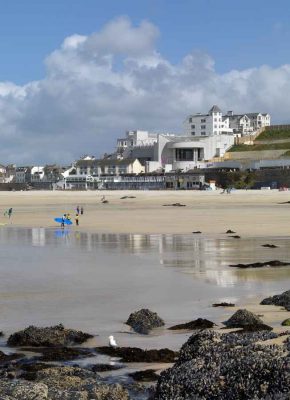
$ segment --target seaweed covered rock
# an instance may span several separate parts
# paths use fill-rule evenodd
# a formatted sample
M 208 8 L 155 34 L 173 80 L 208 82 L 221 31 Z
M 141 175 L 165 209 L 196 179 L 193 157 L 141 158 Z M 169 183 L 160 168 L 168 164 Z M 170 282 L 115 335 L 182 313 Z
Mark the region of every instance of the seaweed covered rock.
M 287 311 L 290 311 L 290 290 L 288 290 L 279 295 L 274 295 L 274 296 L 263 299 L 260 304 L 263 305 L 273 305 L 280 306 L 284 307 Z
M 61 324 L 51 327 L 39 327 L 31 326 L 21 331 L 15 333 L 10 336 L 8 340 L 8 345 L 13 346 L 25 346 L 42 347 L 46 347 L 67 346 L 73 344 L 80 344 L 84 342 L 88 339 L 92 337 L 92 335 L 71 329 L 67 329 Z
M 225 324 L 227 328 L 242 328 L 248 331 L 265 330 L 272 330 L 272 327 L 271 327 L 267 325 L 263 324 L 263 322 L 258 316 L 251 312 L 245 309 L 239 309 L 226 321 L 223 323 Z
M 150 331 L 155 328 L 161 327 L 165 325 L 164 321 L 159 317 L 157 313 L 153 312 L 148 309 L 142 309 L 131 314 L 126 322 L 127 325 L 131 326 L 134 331 L 141 334 L 149 334 Z
M 212 328 L 216 325 L 213 322 L 206 319 L 200 318 L 196 319 L 187 323 L 181 324 L 176 325 L 168 328 L 170 330 L 180 330 L 185 329 L 189 330 L 206 329 Z
M 15 380 L 11 381 L 12 380 L 0 379 L 0 399 L 11 400 L 31 400 L 29 399 L 38 400 L 45 400 L 49 399 L 48 394 L 48 388 L 45 384 L 39 383 L 35 383 L 24 381 Z
M 97 346 L 96 351 L 102 354 L 108 355 L 108 356 L 120 358 L 124 362 L 144 362 L 148 363 L 153 362 L 174 362 L 176 357 L 177 353 L 167 348 L 160 349 L 156 349 L 144 350 L 140 348 L 132 347 L 119 347 L 115 348 L 108 346 L 98 347 Z
M 230 334 L 227 334 L 227 340 L 222 339 L 224 335 L 211 331 L 200 331 L 192 335 L 182 347 L 179 358 L 173 367 L 162 372 L 157 384 L 153 400 L 186 400 L 197 399 L 201 400 L 214 399 L 233 399 L 237 400 L 252 399 L 265 399 L 269 400 L 286 399 L 289 394 L 290 376 L 290 361 L 283 348 L 275 345 L 269 346 L 252 343 L 242 345 L 236 345 L 228 340 Z

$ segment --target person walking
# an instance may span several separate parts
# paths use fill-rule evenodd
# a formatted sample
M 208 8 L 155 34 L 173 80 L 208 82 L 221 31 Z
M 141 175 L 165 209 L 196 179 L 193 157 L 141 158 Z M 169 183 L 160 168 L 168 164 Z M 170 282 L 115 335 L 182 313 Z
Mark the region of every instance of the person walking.
M 82 206 L 80 210 L 81 215 L 85 214 L 84 213 L 84 208 Z
M 76 214 L 75 219 L 76 226 L 79 226 L 79 214 Z
M 13 210 L 13 208 L 9 208 L 8 213 L 9 220 L 11 218 Z
M 78 213 L 79 215 L 80 209 L 79 204 L 76 208 L 77 215 Z

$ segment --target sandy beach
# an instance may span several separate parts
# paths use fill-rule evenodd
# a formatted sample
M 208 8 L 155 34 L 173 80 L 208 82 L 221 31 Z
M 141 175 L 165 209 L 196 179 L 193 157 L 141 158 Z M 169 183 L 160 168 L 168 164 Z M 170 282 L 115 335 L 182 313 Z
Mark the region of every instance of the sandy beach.
M 161 233 L 184 234 L 199 230 L 206 234 L 214 235 L 222 233 L 229 228 L 234 230 L 243 236 L 288 236 L 290 232 L 289 220 L 290 214 L 290 204 L 278 204 L 290 200 L 290 193 L 273 190 L 245 191 L 233 191 L 230 195 L 223 194 L 219 191 L 212 192 L 188 191 L 113 191 L 62 192 L 42 191 L 18 192 L 0 192 L 0 210 L 4 210 L 9 207 L 13 207 L 12 225 L 30 227 L 51 227 L 55 226 L 53 219 L 68 211 L 74 217 L 76 205 L 84 206 L 85 211 L 84 216 L 81 217 L 79 229 L 107 233 Z M 166 207 L 162 205 L 176 203 L 186 204 L 186 207 Z M 101 204 L 101 198 L 104 194 L 109 204 Z M 1 223 L 9 222 L 2 214 Z M 137 198 L 120 199 L 124 196 L 134 196 Z

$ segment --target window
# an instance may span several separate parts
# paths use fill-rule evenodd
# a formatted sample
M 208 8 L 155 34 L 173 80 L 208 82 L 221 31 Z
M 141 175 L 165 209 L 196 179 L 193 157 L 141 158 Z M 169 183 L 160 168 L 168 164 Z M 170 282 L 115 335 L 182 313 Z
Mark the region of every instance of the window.
M 192 118 L 189 118 L 189 123 L 192 123 Z
M 214 134 L 217 134 L 217 131 L 214 131 Z
M 201 119 L 201 123 L 205 123 L 206 121 L 206 119 Z
M 179 161 L 193 161 L 193 150 L 191 149 L 176 149 L 176 160 Z
M 217 125 L 214 125 L 214 128 L 217 129 Z
M 191 125 L 191 128 L 194 129 L 195 129 L 195 125 Z
M 201 125 L 201 129 L 206 129 L 206 125 Z
M 206 134 L 206 132 L 202 131 L 201 134 L 203 136 L 207 135 Z
M 217 122 L 217 118 L 214 118 L 214 122 Z
M 195 136 L 195 131 L 192 131 L 191 134 L 193 136 Z

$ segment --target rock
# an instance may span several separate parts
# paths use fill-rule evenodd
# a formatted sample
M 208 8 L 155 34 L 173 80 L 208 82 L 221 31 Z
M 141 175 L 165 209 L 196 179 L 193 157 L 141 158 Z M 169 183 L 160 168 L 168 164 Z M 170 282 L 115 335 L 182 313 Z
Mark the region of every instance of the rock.
M 124 362 L 166 362 L 170 363 L 175 361 L 176 356 L 176 352 L 166 348 L 162 349 L 143 350 L 143 349 L 132 347 L 119 347 L 115 348 L 108 346 L 98 347 L 97 346 L 96 351 L 100 353 L 108 355 L 112 357 L 116 357 L 120 358 Z
M 212 307 L 233 307 L 236 305 L 232 303 L 222 302 L 220 303 L 216 303 L 212 304 Z
M 242 269 L 249 268 L 255 268 L 268 267 L 272 267 L 289 266 L 290 264 L 289 262 L 284 262 L 277 260 L 271 260 L 273 261 L 259 262 L 247 264 L 237 264 L 229 265 L 230 267 L 237 268 L 244 268 Z
M 206 319 L 198 318 L 199 319 L 190 322 L 173 326 L 168 328 L 170 330 L 179 330 L 186 329 L 190 330 L 201 329 L 213 328 L 215 325 L 214 323 Z
M 73 399 L 90 400 L 88 399 L 109 400 L 125 400 L 129 399 L 128 393 L 122 386 L 117 384 L 111 385 L 105 384 L 97 374 L 87 369 L 78 367 L 70 367 L 57 367 L 45 369 L 37 373 L 36 380 L 45 384 L 48 388 L 49 399 L 54 400 Z
M 158 373 L 157 375 L 155 371 L 156 370 L 150 369 L 146 370 L 143 370 L 134 372 L 129 374 L 130 377 L 137 381 L 142 382 L 150 382 L 157 381 L 159 377 Z
M 194 231 L 191 233 L 196 234 L 201 234 L 203 232 L 199 231 Z
M 35 383 L 23 381 L 13 380 L 14 381 L 2 379 L 0 382 L 0 398 L 5 398 L 16 400 L 45 400 L 49 399 L 48 396 L 48 387 L 41 383 Z
M 89 334 L 74 330 L 64 328 L 62 324 L 52 327 L 46 327 L 42 328 L 31 326 L 21 331 L 15 333 L 10 336 L 8 340 L 8 345 L 13 346 L 26 346 L 45 347 L 66 346 L 72 344 L 80 344 L 84 342 L 93 336 Z
M 272 330 L 271 326 L 264 325 L 262 321 L 258 316 L 251 312 L 245 309 L 239 309 L 232 315 L 230 319 L 224 322 L 224 324 L 228 328 L 242 328 L 248 331 L 251 330 L 255 331 L 258 330 Z
M 48 368 L 54 367 L 54 365 L 50 364 L 33 362 L 28 363 L 22 362 L 24 363 L 19 362 L 21 363 L 17 364 L 17 368 L 22 370 L 23 371 L 19 376 L 19 378 L 31 381 L 35 381 L 37 374 L 37 372 Z
M 118 364 L 120 365 L 103 364 L 96 364 L 90 367 L 93 372 L 102 372 L 118 370 L 124 367 L 125 366 Z
M 149 334 L 150 331 L 154 328 L 156 328 L 161 327 L 165 325 L 163 320 L 159 317 L 157 313 L 153 312 L 148 309 L 142 309 L 136 312 L 132 313 L 131 313 L 126 323 L 128 325 L 132 327 L 135 332 L 142 334 Z
M 236 239 L 238 239 L 242 238 L 238 235 L 232 235 L 234 236 L 229 236 Z
M 280 324 L 283 326 L 290 326 L 290 318 L 286 319 Z
M 212 399 L 224 400 L 229 399 L 241 400 L 245 399 L 268 400 L 287 399 L 289 394 L 290 380 L 290 360 L 285 355 L 284 349 L 276 345 L 259 345 L 252 343 L 242 345 L 229 342 L 219 333 L 207 330 L 193 334 L 181 348 L 180 355 L 173 367 L 162 372 L 157 384 L 153 400 L 168 400 L 197 399 L 201 400 Z M 227 333 L 227 338 L 232 335 Z
M 237 232 L 235 232 L 230 229 L 226 231 L 226 234 L 234 234 Z
M 93 354 L 91 350 L 83 348 L 76 348 L 61 347 L 57 348 L 42 348 L 41 351 L 43 355 L 38 358 L 41 361 L 68 361 L 83 358 L 92 357 L 96 354 Z
M 275 295 L 272 297 L 264 298 L 266 299 L 262 300 L 260 304 L 263 305 L 273 305 L 280 306 L 284 307 L 287 311 L 290 311 L 290 290 L 288 290 L 279 295 Z
M 271 248 L 277 248 L 279 247 L 273 244 L 265 244 L 263 245 L 262 246 L 262 247 Z
M 179 203 L 175 203 L 171 204 L 165 204 L 162 206 L 168 206 L 181 207 L 185 207 L 186 205 Z

